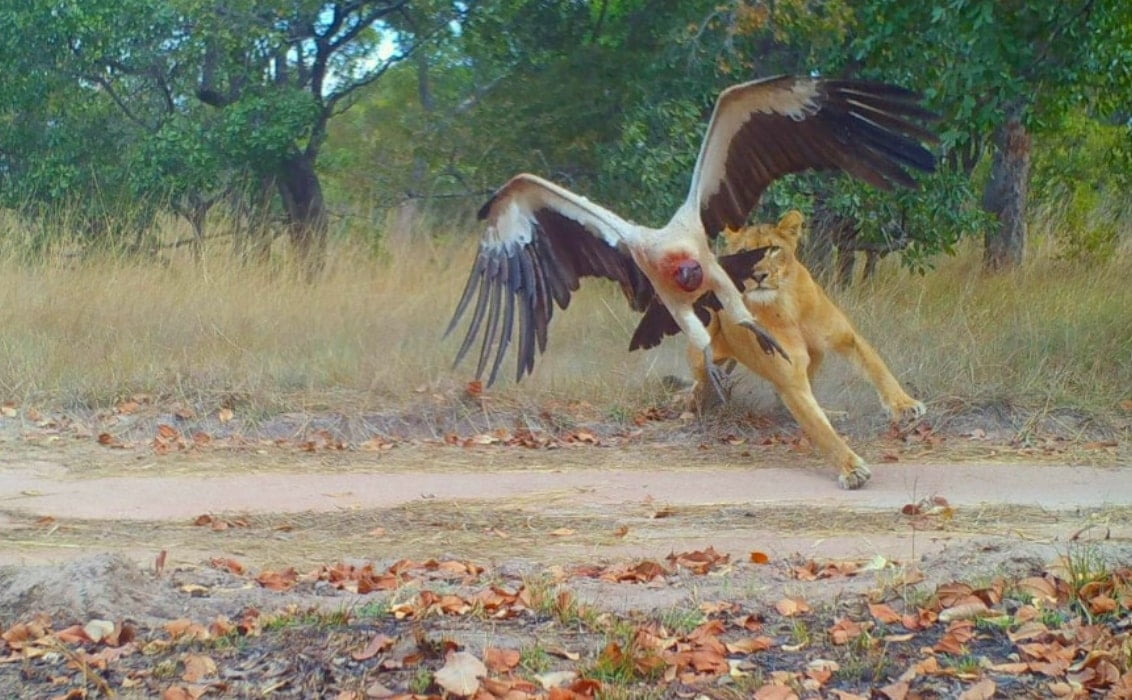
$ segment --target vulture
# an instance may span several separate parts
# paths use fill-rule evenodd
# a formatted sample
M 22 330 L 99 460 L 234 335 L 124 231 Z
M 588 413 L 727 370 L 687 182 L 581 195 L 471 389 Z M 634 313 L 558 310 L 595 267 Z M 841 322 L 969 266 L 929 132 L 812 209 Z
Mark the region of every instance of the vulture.
M 518 320 L 516 381 L 532 371 L 537 353 L 544 352 L 554 305 L 566 309 L 583 276 L 603 277 L 616 281 L 634 310 L 651 312 L 655 336 L 680 329 L 703 353 L 715 391 L 720 392 L 720 371 L 712 360 L 702 296 L 756 335 L 763 352 L 785 354 L 743 303 L 741 279 L 758 258 L 742 254 L 717 259 L 708 243 L 726 227 L 742 227 L 765 189 L 782 175 L 810 170 L 840 170 L 886 191 L 894 186 L 917 187 L 908 170 L 934 171 L 935 159 L 922 143 L 937 141 L 934 133 L 912 120 L 930 121 L 937 116 L 920 106 L 918 94 L 899 86 L 869 81 L 780 76 L 733 85 L 719 95 L 699 151 L 686 199 L 664 227 L 655 229 L 635 224 L 567 189 L 532 174 L 517 174 L 496 191 L 477 213 L 486 223 L 475 260 L 445 336 L 449 335 L 470 307 L 473 312 L 454 364 L 459 364 L 483 332 L 475 376 L 480 379 L 490 364 L 487 386 L 495 381 Z M 649 345 L 635 337 L 635 346 Z

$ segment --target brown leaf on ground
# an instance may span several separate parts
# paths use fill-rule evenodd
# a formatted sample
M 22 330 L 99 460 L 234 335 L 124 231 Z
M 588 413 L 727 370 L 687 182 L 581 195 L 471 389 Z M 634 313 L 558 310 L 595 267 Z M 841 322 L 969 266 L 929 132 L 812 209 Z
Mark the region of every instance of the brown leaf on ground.
M 226 558 L 216 557 L 209 560 L 209 565 L 213 568 L 226 571 L 236 575 L 242 575 L 245 571 L 244 566 L 236 560 L 231 558 Z
M 769 563 L 769 557 L 766 553 L 759 551 L 751 551 L 749 554 L 749 562 L 760 565 Z
M 208 631 L 203 626 L 188 619 L 182 618 L 165 623 L 163 626 L 164 631 L 174 640 L 182 639 L 189 640 L 203 640 L 208 639 L 209 635 Z
M 547 700 L 589 700 L 595 697 L 602 687 L 600 681 L 582 678 L 574 680 L 569 686 L 562 687 L 558 686 L 550 688 Z
M 918 608 L 915 614 L 907 613 L 901 617 L 901 624 L 907 629 L 913 631 L 923 630 L 932 626 L 938 620 L 938 613 L 932 610 L 922 608 Z
M 882 624 L 896 624 L 901 622 L 902 616 L 887 604 L 869 604 L 868 608 L 872 617 Z
M 856 622 L 847 618 L 841 618 L 830 628 L 829 632 L 831 641 L 836 645 L 843 645 L 851 641 L 864 634 L 865 630 L 861 623 Z
M 936 590 L 936 598 L 940 609 L 948 608 L 968 598 L 972 595 L 974 590 L 970 585 L 961 582 L 953 581 L 954 582 L 944 583 L 939 585 Z
M 1015 588 L 1019 591 L 1028 594 L 1037 601 L 1041 601 L 1049 603 L 1056 603 L 1058 599 L 1057 591 L 1053 583 L 1046 578 L 1034 576 L 1022 579 L 1016 583 Z
M 905 700 L 908 695 L 910 687 L 909 683 L 903 681 L 899 681 L 882 687 L 876 690 L 889 700 Z
M 745 638 L 724 644 L 728 652 L 734 654 L 749 654 L 769 650 L 773 645 L 773 639 L 765 636 Z
M 704 575 L 714 568 L 725 565 L 729 562 L 730 558 L 729 554 L 721 554 L 710 546 L 705 550 L 670 554 L 666 559 L 670 566 L 685 568 L 697 575 Z
M 278 591 L 283 591 L 288 590 L 296 584 L 298 579 L 298 575 L 294 568 L 289 568 L 281 572 L 267 570 L 263 571 L 256 577 L 256 581 L 263 587 L 269 590 Z
M 759 688 L 752 696 L 753 700 L 798 700 L 798 696 L 789 686 L 776 684 L 767 684 Z
M 812 581 L 820 579 L 827 579 L 854 576 L 858 573 L 859 567 L 855 562 L 842 561 L 838 562 L 828 562 L 823 565 L 819 565 L 811 559 L 804 564 L 793 568 L 792 573 L 795 578 L 804 581 Z
M 520 660 L 520 652 L 515 649 L 506 649 L 491 647 L 484 648 L 484 656 L 483 660 L 488 670 L 494 673 L 501 673 L 510 671 L 516 667 Z
M 960 655 L 966 653 L 966 643 L 974 637 L 974 622 L 970 620 L 959 620 L 951 623 L 937 644 L 933 648 L 933 652 Z
M 1090 598 L 1088 602 L 1090 611 L 1095 615 L 1100 615 L 1115 612 L 1118 606 L 1116 600 L 1104 594 Z
M 480 688 L 480 679 L 487 676 L 487 669 L 483 662 L 468 652 L 459 652 L 450 652 L 446 658 L 444 666 L 435 673 L 434 678 L 435 682 L 448 693 L 463 696 L 470 696 Z
M 125 444 L 117 438 L 109 433 L 104 432 L 99 434 L 97 440 L 99 444 L 107 447 L 120 449 L 125 448 Z
M 980 599 L 974 596 L 969 596 L 968 598 L 940 612 L 938 618 L 940 622 L 949 623 L 956 620 L 965 620 L 974 619 L 984 615 L 990 611 L 987 605 Z
M 651 560 L 644 560 L 632 565 L 619 565 L 600 569 L 595 572 L 601 580 L 613 582 L 635 582 L 646 583 L 656 580 L 663 580 L 670 572 L 660 564 Z M 587 571 L 584 575 L 590 575 Z
M 215 676 L 218 671 L 217 664 L 211 657 L 201 654 L 188 654 L 183 661 L 184 670 L 180 678 L 188 683 L 196 683 L 207 677 Z
M 376 634 L 361 651 L 350 654 L 355 660 L 360 661 L 368 659 L 378 654 L 391 648 L 397 639 L 383 634 Z
M 962 692 L 959 696 L 959 700 L 989 700 L 994 697 L 997 688 L 995 682 L 990 679 L 982 679 L 974 685 Z
M 808 613 L 811 611 L 811 607 L 804 599 L 796 597 L 786 597 L 775 603 L 775 607 L 779 614 L 785 617 L 791 617 Z

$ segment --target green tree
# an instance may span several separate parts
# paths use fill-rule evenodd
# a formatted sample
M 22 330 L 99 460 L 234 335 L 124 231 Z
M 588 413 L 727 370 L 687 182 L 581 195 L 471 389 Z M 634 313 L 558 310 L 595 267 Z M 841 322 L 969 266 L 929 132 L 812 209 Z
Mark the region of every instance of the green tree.
M 330 119 L 350 107 L 359 89 L 371 84 L 433 36 L 450 31 L 449 21 L 459 16 L 462 6 L 393 0 L 291 1 L 275 0 L 171 0 L 55 0 L 0 9 L 0 52 L 17 58 L 18 68 L 1 79 L 18 97 L 9 114 L 33 114 L 45 136 L 27 149 L 12 130 L 0 135 L 0 152 L 14 152 L 13 161 L 31 162 L 80 125 L 72 116 L 78 104 L 114 105 L 120 118 L 105 123 L 125 124 L 129 134 L 118 149 L 85 155 L 90 170 L 112 169 L 113 156 L 134 167 L 130 181 L 138 194 L 155 194 L 203 202 L 209 197 L 200 189 L 249 171 L 270 179 L 277 190 L 295 251 L 310 275 L 322 266 L 327 232 L 327 214 L 317 164 Z M 44 87 L 38 87 L 27 75 L 42 77 Z M 21 171 L 9 168 L 10 177 Z
M 907 3 L 890 0 L 866 0 L 853 4 L 852 30 L 845 48 L 833 54 L 842 70 L 864 76 L 893 75 L 922 88 L 930 102 L 943 116 L 943 146 L 953 164 L 969 173 L 988 148 L 992 159 L 981 203 L 995 221 L 986 234 L 986 265 L 993 270 L 1017 265 L 1024 252 L 1032 133 L 1052 130 L 1066 111 L 1080 105 L 1099 115 L 1111 112 L 1132 89 L 1132 5 L 1122 0 L 954 0 L 944 3 Z

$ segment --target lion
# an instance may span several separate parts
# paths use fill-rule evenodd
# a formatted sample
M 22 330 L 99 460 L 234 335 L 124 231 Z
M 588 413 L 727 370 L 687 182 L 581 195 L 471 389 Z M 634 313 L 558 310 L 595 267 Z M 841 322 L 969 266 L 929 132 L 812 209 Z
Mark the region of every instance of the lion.
M 835 351 L 849 360 L 873 385 L 893 421 L 913 421 L 926 413 L 924 404 L 908 395 L 871 344 L 863 338 L 796 257 L 804 217 L 792 209 L 775 225 L 757 225 L 723 232 L 727 253 L 766 248 L 765 255 L 756 263 L 744 285 L 745 305 L 781 345 L 789 359 L 768 354 L 755 344 L 751 333 L 713 310 L 708 325 L 714 362 L 718 364 L 734 360 L 770 382 L 807 437 L 840 469 L 839 483 L 846 490 L 863 486 L 871 476 L 868 466 L 835 431 L 812 393 L 811 382 L 828 351 Z M 689 346 L 688 359 L 695 380 L 694 398 L 701 407 L 712 394 L 701 350 Z

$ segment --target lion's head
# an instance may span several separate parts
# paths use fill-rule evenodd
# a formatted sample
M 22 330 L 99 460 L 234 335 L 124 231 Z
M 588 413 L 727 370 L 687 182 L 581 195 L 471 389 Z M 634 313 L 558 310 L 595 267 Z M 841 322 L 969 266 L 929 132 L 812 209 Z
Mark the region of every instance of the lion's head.
M 802 232 L 803 216 L 796 210 L 790 210 L 775 224 L 756 224 L 737 230 L 727 229 L 722 232 L 725 243 L 725 253 L 762 248 L 767 248 L 766 255 L 753 267 L 751 276 L 746 280 L 744 295 L 748 301 L 759 303 L 771 302 L 777 295 L 778 290 L 788 283 L 796 264 L 795 252 Z

